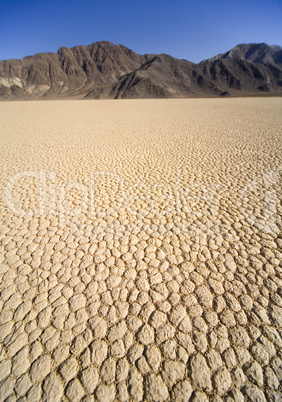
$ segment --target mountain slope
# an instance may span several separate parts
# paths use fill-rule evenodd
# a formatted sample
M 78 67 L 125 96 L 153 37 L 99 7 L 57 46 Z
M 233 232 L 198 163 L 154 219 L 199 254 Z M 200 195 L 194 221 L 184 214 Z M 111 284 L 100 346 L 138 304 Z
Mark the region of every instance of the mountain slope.
M 215 61 L 219 59 L 225 59 L 229 58 L 234 59 L 240 59 L 252 62 L 266 64 L 277 64 L 282 63 L 282 48 L 278 46 L 269 46 L 263 42 L 258 44 L 241 44 L 236 46 L 227 52 L 220 54 L 206 60 L 203 60 L 203 62 L 210 61 Z
M 22 98 L 48 96 L 73 95 L 88 90 L 93 87 L 105 82 L 113 83 L 121 76 L 136 69 L 147 60 L 147 56 L 141 56 L 121 45 L 115 45 L 110 42 L 97 42 L 87 46 L 77 46 L 71 49 L 64 47 L 60 48 L 57 53 L 44 53 L 26 57 L 21 60 L 8 60 L 0 61 L 0 96 Z
M 195 64 L 188 61 L 175 59 L 167 55 L 160 55 L 145 63 L 135 71 L 127 74 L 121 78 L 111 86 L 107 85 L 94 89 L 87 94 L 85 98 L 93 98 L 97 99 L 106 98 L 163 98 L 186 97 L 240 95 L 252 95 L 270 93 L 282 93 L 282 69 L 277 66 L 268 67 L 264 65 L 250 62 L 238 59 L 233 60 L 229 59 L 222 59 Z
M 268 46 L 264 44 L 253 44 L 239 45 L 229 51 L 197 64 L 192 63 L 186 60 L 180 60 L 164 54 L 160 55 L 146 55 L 142 56 L 123 46 L 104 41 L 94 43 L 88 46 L 77 46 L 69 49 L 65 47 L 60 48 L 57 53 L 43 53 L 26 57 L 21 60 L 8 60 L 0 61 L 0 99 L 29 99 L 71 97 L 100 99 L 105 98 L 160 98 L 218 96 L 282 95 L 282 70 L 281 55 L 282 49 L 276 46 Z

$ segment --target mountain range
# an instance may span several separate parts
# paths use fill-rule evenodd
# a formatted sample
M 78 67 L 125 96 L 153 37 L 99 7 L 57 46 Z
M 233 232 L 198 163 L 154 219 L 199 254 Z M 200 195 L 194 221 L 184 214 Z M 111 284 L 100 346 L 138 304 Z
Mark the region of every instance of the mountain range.
M 115 45 L 110 42 L 103 41 L 94 43 L 88 46 L 78 46 L 71 48 L 61 47 L 57 53 L 42 53 L 20 59 L 13 59 L 0 61 L 0 99 L 59 99 L 70 98 L 103 99 L 136 98 L 167 98 L 196 97 L 282 95 L 282 48 L 277 46 L 269 46 L 263 43 L 257 44 L 241 44 L 226 52 L 205 60 L 197 64 L 184 60 L 177 59 L 165 54 L 155 55 L 150 54 L 140 55 L 122 45 Z

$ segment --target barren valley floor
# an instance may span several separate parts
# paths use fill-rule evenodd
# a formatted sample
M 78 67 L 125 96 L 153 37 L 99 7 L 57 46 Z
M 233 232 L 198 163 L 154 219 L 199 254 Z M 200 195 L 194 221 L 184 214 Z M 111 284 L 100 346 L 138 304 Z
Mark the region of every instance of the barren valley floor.
M 130 100 L 118 101 L 40 101 L 0 103 L 1 226 L 0 249 L 0 401 L 129 401 L 278 401 L 281 396 L 282 364 L 281 220 L 282 98 L 238 98 L 232 99 Z

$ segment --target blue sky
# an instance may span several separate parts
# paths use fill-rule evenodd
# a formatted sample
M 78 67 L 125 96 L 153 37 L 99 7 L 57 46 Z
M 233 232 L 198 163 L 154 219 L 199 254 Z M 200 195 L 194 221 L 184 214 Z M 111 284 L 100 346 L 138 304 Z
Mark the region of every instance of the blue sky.
M 40 52 L 55 52 L 62 46 L 72 47 L 78 45 L 86 45 L 101 40 L 107 40 L 117 44 L 122 44 L 141 54 L 148 53 L 166 53 L 178 58 L 183 58 L 196 62 L 228 50 L 237 44 L 265 42 L 282 46 L 282 0 L 192 0 L 99 0 L 0 0 L 0 60 L 11 58 L 20 58 Z

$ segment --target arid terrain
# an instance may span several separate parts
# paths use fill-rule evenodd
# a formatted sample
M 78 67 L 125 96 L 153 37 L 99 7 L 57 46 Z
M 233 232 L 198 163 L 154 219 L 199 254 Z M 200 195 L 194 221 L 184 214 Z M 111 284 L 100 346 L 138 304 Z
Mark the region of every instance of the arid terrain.
M 165 54 L 150 54 L 140 55 L 122 45 L 118 45 L 105 41 L 93 43 L 87 46 L 76 46 L 72 48 L 62 47 L 55 53 L 40 53 L 20 59 L 0 60 L 0 100 L 36 100 L 41 99 L 48 100 L 83 99 L 133 99 L 222 97 L 282 96 L 282 48 L 278 46 L 270 46 L 264 43 L 241 44 L 236 46 L 228 51 L 196 64 L 184 59 L 177 59 Z
M 282 241 L 281 232 L 282 98 L 268 98 L 56 101 L 0 102 L 1 227 L 0 248 L 0 401 L 182 401 L 281 401 L 282 355 L 281 327 L 282 323 Z

